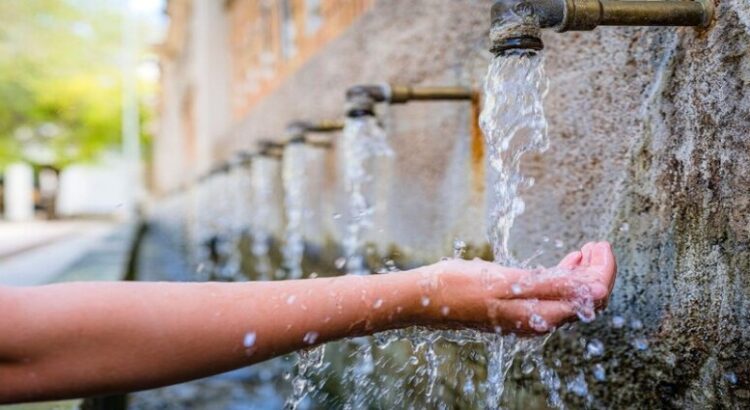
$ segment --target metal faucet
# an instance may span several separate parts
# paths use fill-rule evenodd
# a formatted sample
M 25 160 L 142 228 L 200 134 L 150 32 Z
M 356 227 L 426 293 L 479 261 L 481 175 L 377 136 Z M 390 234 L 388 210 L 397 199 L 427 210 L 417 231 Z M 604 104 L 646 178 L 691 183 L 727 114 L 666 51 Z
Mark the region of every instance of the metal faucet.
M 277 159 L 281 159 L 283 156 L 284 148 L 286 144 L 273 141 L 269 140 L 262 140 L 258 142 L 259 150 L 257 155 L 270 158 Z
M 477 97 L 478 93 L 470 88 L 464 87 L 414 87 L 384 84 L 386 85 L 359 85 L 349 88 L 346 93 L 347 105 L 347 117 L 375 116 L 375 105 L 379 103 L 402 104 L 412 101 L 448 101 L 461 100 L 472 101 Z
M 319 134 L 324 133 L 328 134 L 342 131 L 344 128 L 344 122 L 336 120 L 324 120 L 315 122 L 303 121 L 296 121 L 289 123 L 286 130 L 288 137 L 287 143 L 291 144 L 300 143 L 322 148 L 332 148 L 332 143 L 330 139 L 321 140 L 310 136 L 311 133 Z
M 491 50 L 495 55 L 501 55 L 514 50 L 524 50 L 535 51 L 544 48 L 540 37 L 541 29 L 552 28 L 559 32 L 572 31 L 588 31 L 600 26 L 708 26 L 714 18 L 714 9 L 713 0 L 668 1 L 574 0 L 497 0 L 492 7 L 492 23 L 490 32 Z

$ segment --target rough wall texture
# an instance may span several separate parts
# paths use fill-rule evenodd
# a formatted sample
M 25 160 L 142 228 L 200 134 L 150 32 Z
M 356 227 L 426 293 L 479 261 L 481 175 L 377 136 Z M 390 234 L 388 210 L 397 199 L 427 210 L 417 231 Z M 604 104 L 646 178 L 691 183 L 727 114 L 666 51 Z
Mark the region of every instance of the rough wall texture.
M 583 359 L 579 336 L 604 340 L 607 352 L 601 362 L 607 370 L 608 382 L 596 383 L 588 376 L 596 407 L 741 408 L 750 404 L 750 4 L 747 0 L 722 0 L 717 7 L 718 22 L 708 31 L 668 28 L 604 28 L 588 33 L 546 34 L 546 63 L 551 82 L 546 107 L 550 122 L 551 149 L 526 161 L 523 171 L 536 178 L 536 185 L 524 193 L 527 212 L 519 218 L 513 232 L 515 252 L 529 257 L 538 248 L 546 251 L 539 261 L 548 263 L 560 256 L 562 252 L 587 240 L 603 238 L 614 242 L 621 270 L 608 315 L 593 325 L 561 332 L 548 346 L 546 354 L 564 359 L 560 372 L 564 381 L 594 364 Z M 490 0 L 381 0 L 356 24 L 255 109 L 221 146 L 223 156 L 251 145 L 253 139 L 277 135 L 286 122 L 295 119 L 338 118 L 342 112 L 344 87 L 358 83 L 385 82 L 432 85 L 480 85 L 489 57 L 485 51 Z M 471 153 L 470 108 L 456 103 L 422 104 L 392 107 L 384 114 L 397 156 L 381 172 L 377 241 L 396 244 L 415 260 L 432 260 L 450 253 L 450 244 L 455 236 L 474 243 L 484 242 L 484 213 L 481 158 Z M 644 324 L 613 329 L 608 319 L 615 314 Z M 633 340 L 648 342 L 646 351 L 633 347 Z M 334 229 L 320 236 L 341 234 Z

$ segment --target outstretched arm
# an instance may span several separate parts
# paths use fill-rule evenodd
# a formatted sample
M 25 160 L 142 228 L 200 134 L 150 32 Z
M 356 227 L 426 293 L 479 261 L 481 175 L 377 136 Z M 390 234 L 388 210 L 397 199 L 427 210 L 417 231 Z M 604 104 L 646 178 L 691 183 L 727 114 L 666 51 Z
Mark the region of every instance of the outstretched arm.
M 79 397 L 151 388 L 185 381 L 234 369 L 327 341 L 416 325 L 446 328 L 467 327 L 525 333 L 546 331 L 576 317 L 577 300 L 584 297 L 601 307 L 610 292 L 615 274 L 614 258 L 607 243 L 591 244 L 565 258 L 558 268 L 536 273 L 479 261 L 449 261 L 401 273 L 360 277 L 354 276 L 310 280 L 224 284 L 134 283 L 76 283 L 27 288 L 0 288 L 0 381 L 0 403 Z M 540 328 L 531 315 L 543 318 L 547 328 Z

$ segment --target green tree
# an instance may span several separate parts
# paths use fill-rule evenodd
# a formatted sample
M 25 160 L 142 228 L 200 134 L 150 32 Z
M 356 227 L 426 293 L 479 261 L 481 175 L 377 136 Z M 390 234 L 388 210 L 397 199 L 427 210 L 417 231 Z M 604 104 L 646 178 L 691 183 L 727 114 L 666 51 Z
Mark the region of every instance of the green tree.
M 20 159 L 35 163 L 62 167 L 69 163 L 94 160 L 102 150 L 118 148 L 121 136 L 121 82 L 123 2 L 83 0 L 1 0 L 0 5 L 0 165 Z M 144 122 L 150 114 L 142 107 Z M 153 85 L 143 84 L 150 91 Z

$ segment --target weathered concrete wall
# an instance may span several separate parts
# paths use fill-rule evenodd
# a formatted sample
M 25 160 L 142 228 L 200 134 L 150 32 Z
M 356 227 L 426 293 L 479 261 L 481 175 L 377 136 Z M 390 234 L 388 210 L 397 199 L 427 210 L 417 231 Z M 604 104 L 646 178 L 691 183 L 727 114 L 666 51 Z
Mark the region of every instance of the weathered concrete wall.
M 546 64 L 551 81 L 546 107 L 550 122 L 551 149 L 526 161 L 524 171 L 536 179 L 536 185 L 524 193 L 526 207 L 513 232 L 516 253 L 527 257 L 539 248 L 547 251 L 539 260 L 549 263 L 586 240 L 609 239 L 615 246 L 621 269 L 608 316 L 593 325 L 565 331 L 548 346 L 547 353 L 569 362 L 560 369 L 564 382 L 582 368 L 588 372 L 593 362 L 583 360 L 578 335 L 603 339 L 607 350 L 603 361 L 609 381 L 597 384 L 588 376 L 596 407 L 742 408 L 750 402 L 750 188 L 750 6 L 746 0 L 723 0 L 717 5 L 718 22 L 709 30 L 662 28 L 607 28 L 588 33 L 546 34 Z M 251 147 L 254 139 L 277 135 L 291 119 L 341 118 L 345 86 L 358 83 L 385 82 L 431 85 L 480 85 L 489 58 L 485 50 L 490 0 L 382 0 L 341 38 L 334 42 L 266 100 L 217 148 L 226 157 L 235 149 Z M 483 161 L 472 150 L 469 107 L 454 102 L 391 107 L 385 115 L 396 156 L 380 174 L 380 241 L 397 243 L 413 260 L 433 260 L 449 253 L 455 236 L 476 244 L 484 242 Z M 643 321 L 644 329 L 613 329 L 606 320 L 614 314 Z M 644 338 L 650 347 L 642 352 L 631 346 L 634 338 Z M 324 191 L 335 192 L 336 177 Z M 330 175 L 338 175 L 331 159 Z

